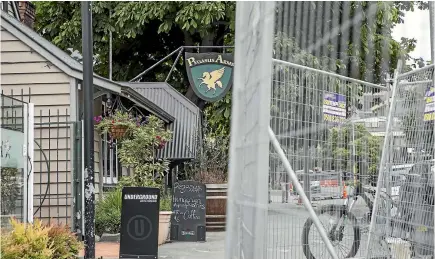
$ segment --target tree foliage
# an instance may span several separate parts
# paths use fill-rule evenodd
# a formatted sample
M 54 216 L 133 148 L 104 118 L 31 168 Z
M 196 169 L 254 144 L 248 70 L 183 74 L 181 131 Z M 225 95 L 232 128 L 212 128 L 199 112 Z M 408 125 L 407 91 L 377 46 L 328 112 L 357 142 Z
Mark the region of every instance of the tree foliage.
M 20 183 L 18 179 L 19 173 L 17 168 L 6 167 L 2 167 L 0 170 L 1 174 L 0 178 L 1 194 L 2 200 L 0 208 L 2 215 L 9 215 L 15 213 L 16 205 L 16 201 L 20 195 Z
M 122 111 L 117 111 L 112 115 L 108 116 L 101 119 L 97 118 L 97 123 L 95 126 L 101 133 L 108 132 L 113 135 L 112 131 L 114 127 L 118 128 L 123 127 L 124 135 L 118 139 L 118 147 L 117 152 L 119 159 L 123 166 L 132 168 L 134 171 L 133 175 L 128 177 L 123 177 L 123 184 L 131 186 L 146 186 L 161 187 L 161 179 L 165 172 L 168 168 L 169 162 L 165 160 L 156 159 L 156 154 L 157 150 L 163 148 L 166 142 L 171 140 L 172 136 L 172 132 L 166 130 L 163 122 L 155 116 L 151 115 L 146 118 L 141 117 L 135 118 L 130 114 Z
M 332 128 L 325 146 L 323 150 L 325 158 L 319 166 L 325 169 L 352 172 L 352 163 L 353 147 L 355 147 L 356 172 L 360 174 L 361 177 L 377 174 L 379 164 L 381 155 L 381 139 L 370 134 L 363 124 L 355 124 L 353 127 L 351 123 L 348 123 L 341 127 L 336 127 Z M 366 169 L 360 168 L 362 167 L 366 167 Z
M 427 2 L 399 2 L 340 1 L 336 2 L 278 2 L 277 11 L 276 28 L 286 28 L 276 30 L 274 57 L 295 63 L 339 73 L 355 78 L 381 83 L 385 73 L 391 73 L 399 59 L 410 59 L 409 53 L 415 48 L 416 40 L 403 38 L 399 42 L 393 39 L 391 33 L 396 24 L 403 23 L 404 11 L 411 11 L 416 7 L 422 9 L 427 8 Z M 120 81 L 129 80 L 164 57 L 172 51 L 183 45 L 218 46 L 234 44 L 235 2 L 104 2 L 98 1 L 93 3 L 94 52 L 97 57 L 96 72 L 104 76 L 108 75 L 109 32 L 113 33 L 113 79 Z M 81 51 L 80 2 L 36 2 L 36 22 L 35 27 L 38 32 L 64 50 L 71 49 Z M 231 105 L 231 93 L 219 102 L 207 104 L 196 97 L 189 85 L 186 72 L 181 57 L 168 82 L 204 110 L 211 126 L 217 129 L 217 134 L 229 134 L 229 121 Z M 141 78 L 141 81 L 164 81 L 174 61 L 169 59 Z M 301 23 L 310 20 L 309 29 Z M 200 50 L 206 52 L 217 50 L 204 48 Z M 352 18 L 358 22 L 348 25 Z
M 129 80 L 164 57 L 172 51 L 183 45 L 199 45 L 208 46 L 223 45 L 229 32 L 234 31 L 234 20 L 235 2 L 155 2 L 151 1 L 141 2 L 113 2 L 97 1 L 92 3 L 94 53 L 98 55 L 98 62 L 95 68 L 96 72 L 103 76 L 108 76 L 109 33 L 111 30 L 113 37 L 113 79 L 119 81 Z M 80 2 L 35 2 L 36 8 L 36 17 L 35 28 L 39 33 L 65 51 L 70 48 L 81 51 L 81 23 Z M 164 80 L 172 65 L 172 60 L 164 63 L 141 80 L 146 81 Z M 187 91 L 188 80 L 184 71 L 175 70 L 173 84 L 183 92 Z M 51 17 L 56 17 L 55 23 Z
M 184 177 L 187 179 L 192 179 L 203 183 L 216 184 L 226 183 L 227 179 L 229 155 L 229 135 L 217 134 L 213 132 L 216 131 L 205 122 L 203 124 L 203 134 L 197 136 L 196 145 L 197 154 L 195 159 L 184 164 Z

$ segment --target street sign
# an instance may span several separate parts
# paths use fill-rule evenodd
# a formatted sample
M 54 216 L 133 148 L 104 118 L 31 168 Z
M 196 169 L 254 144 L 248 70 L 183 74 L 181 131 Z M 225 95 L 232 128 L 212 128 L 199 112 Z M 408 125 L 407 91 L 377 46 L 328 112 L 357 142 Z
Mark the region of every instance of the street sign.
M 192 181 L 183 181 L 174 183 L 172 204 L 173 212 L 171 219 L 171 240 L 182 241 L 191 241 L 193 242 L 206 240 L 206 233 L 205 229 L 206 225 L 206 186 L 200 182 Z
M 158 188 L 138 187 L 124 187 L 122 193 L 121 231 L 120 244 L 120 258 L 152 259 L 157 259 L 158 255 L 158 233 L 160 192 Z

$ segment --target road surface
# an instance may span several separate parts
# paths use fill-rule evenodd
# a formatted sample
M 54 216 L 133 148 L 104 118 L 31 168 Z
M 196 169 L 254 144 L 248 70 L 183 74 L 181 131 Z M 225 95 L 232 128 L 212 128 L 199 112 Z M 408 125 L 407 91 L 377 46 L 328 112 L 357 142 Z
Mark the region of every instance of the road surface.
M 297 205 L 297 196 L 290 196 L 289 203 L 281 203 L 281 192 L 272 192 L 271 197 L 273 201 L 269 206 L 268 227 L 267 259 L 305 259 L 302 248 L 301 241 L 302 229 L 305 222 L 309 215 L 305 208 L 301 205 Z M 207 232 L 207 242 L 201 243 L 189 243 L 177 242 L 165 244 L 159 248 L 159 258 L 166 259 L 224 259 L 225 239 L 225 232 Z M 368 225 L 363 223 L 362 228 L 362 240 L 359 252 L 356 257 L 364 255 L 366 247 Z M 368 210 L 363 201 L 358 201 L 354 208 L 354 212 L 357 218 L 362 218 Z M 334 203 L 337 204 L 344 202 L 341 199 L 314 201 L 312 205 L 316 208 L 322 205 Z M 319 244 L 319 250 L 321 248 L 327 253 L 323 244 Z M 329 255 L 325 255 L 323 259 L 327 259 Z

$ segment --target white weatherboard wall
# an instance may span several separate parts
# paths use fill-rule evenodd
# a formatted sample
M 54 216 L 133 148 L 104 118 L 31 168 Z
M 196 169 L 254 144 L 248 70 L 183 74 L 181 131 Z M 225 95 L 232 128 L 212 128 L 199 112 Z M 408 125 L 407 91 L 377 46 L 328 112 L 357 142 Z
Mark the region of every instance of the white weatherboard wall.
M 50 129 L 45 125 L 37 125 L 41 123 L 54 122 L 70 122 L 75 116 L 77 96 L 75 96 L 76 80 L 65 73 L 16 37 L 11 33 L 1 26 L 1 87 L 4 94 L 21 100 L 23 93 L 24 101 L 34 103 L 35 124 L 34 139 L 41 146 L 44 152 L 40 151 L 38 145 L 34 144 L 34 199 L 35 211 L 40 203 L 40 199 L 46 192 L 49 174 L 43 152 L 50 161 L 50 182 L 49 193 L 40 210 L 34 217 L 47 220 L 49 216 L 56 222 L 71 223 L 65 222 L 67 218 L 71 218 L 72 208 L 72 157 L 73 153 L 72 144 L 72 124 L 51 125 Z M 96 158 L 98 158 L 98 136 L 95 143 Z M 96 175 L 99 171 L 98 159 L 96 159 Z M 98 185 L 98 177 L 96 177 L 96 188 Z
M 66 112 L 70 113 L 70 77 L 54 66 L 44 58 L 11 34 L 2 27 L 1 32 L 1 81 L 3 93 L 6 95 L 21 99 L 21 94 L 24 93 L 24 102 L 30 100 L 34 105 L 35 123 L 53 121 L 57 121 L 57 110 L 59 110 L 59 120 L 64 122 L 70 120 Z M 47 156 L 51 158 L 56 155 L 58 149 L 58 160 L 65 161 L 58 165 L 53 162 L 49 164 L 51 168 L 59 172 L 59 174 L 53 173 L 50 174 L 51 182 L 55 179 L 59 182 L 59 191 L 56 185 L 50 186 L 49 196 L 43 204 L 41 214 L 37 213 L 36 217 L 40 216 L 43 219 L 48 219 L 50 209 L 51 211 L 51 216 L 55 216 L 59 206 L 59 212 L 67 213 L 71 216 L 72 210 L 66 211 L 65 206 L 71 207 L 71 200 L 67 203 L 66 199 L 59 199 L 59 204 L 50 202 L 50 208 L 48 200 L 54 195 L 59 195 L 66 196 L 71 190 L 71 158 L 67 156 L 66 150 L 67 146 L 71 147 L 71 141 L 60 138 L 57 146 L 57 139 L 50 144 L 52 151 L 44 150 Z M 40 195 L 44 194 L 46 190 L 48 181 L 48 172 L 45 159 L 35 144 L 34 161 L 34 205 L 40 204 Z M 43 148 L 48 147 L 49 135 L 54 136 L 67 136 L 66 131 L 70 130 L 64 127 L 60 128 L 58 134 L 57 130 L 48 130 L 35 125 L 35 130 L 34 135 L 35 139 Z M 49 118 L 49 110 L 51 110 L 52 116 Z

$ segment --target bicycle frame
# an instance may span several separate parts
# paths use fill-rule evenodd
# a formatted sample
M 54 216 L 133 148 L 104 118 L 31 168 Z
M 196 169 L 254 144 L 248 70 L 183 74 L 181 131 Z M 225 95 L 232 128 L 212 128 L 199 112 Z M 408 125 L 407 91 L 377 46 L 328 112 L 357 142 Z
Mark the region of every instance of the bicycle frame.
M 369 211 L 370 220 L 371 218 L 371 214 L 373 207 L 373 203 L 369 198 L 366 193 L 366 192 L 371 194 L 373 195 L 377 194 L 375 190 L 371 190 L 367 188 L 363 188 L 361 183 L 358 183 L 355 188 L 355 191 L 353 195 L 349 195 L 347 199 L 344 200 L 344 202 L 343 206 L 347 208 L 343 212 L 343 214 L 350 213 L 355 204 L 358 199 L 358 196 L 362 196 L 361 197 L 365 202 L 368 207 L 370 212 Z M 341 217 L 344 215 L 340 215 L 340 218 L 336 226 L 332 229 L 334 230 L 338 228 L 341 228 L 341 223 L 344 222 L 345 218 Z M 343 218 L 343 220 L 340 219 Z

